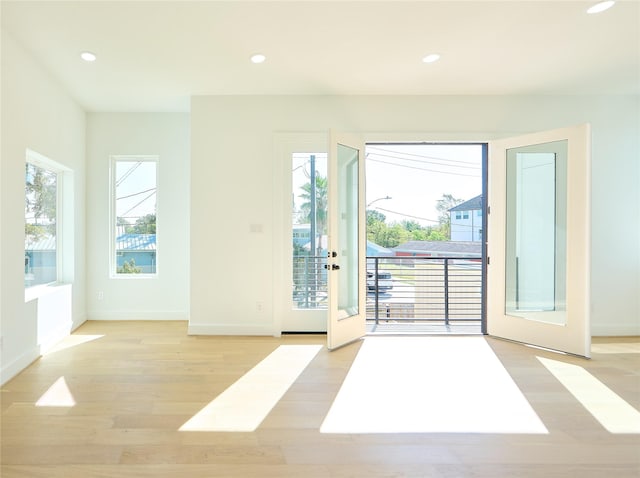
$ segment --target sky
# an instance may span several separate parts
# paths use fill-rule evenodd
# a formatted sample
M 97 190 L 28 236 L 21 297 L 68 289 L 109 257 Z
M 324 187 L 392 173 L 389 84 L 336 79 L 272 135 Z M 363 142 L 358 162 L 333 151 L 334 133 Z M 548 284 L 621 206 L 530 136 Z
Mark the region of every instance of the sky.
M 403 145 L 393 144 L 379 144 L 366 146 L 366 201 L 369 209 L 377 210 L 386 216 L 388 223 L 405 219 L 414 220 L 425 226 L 437 224 L 438 214 L 436 207 L 437 201 L 444 194 L 450 194 L 456 198 L 466 201 L 482 193 L 482 150 L 480 145 L 442 145 L 420 144 Z M 388 196 L 392 198 L 378 200 Z
M 116 169 L 115 173 L 116 181 L 116 217 L 126 217 L 129 223 L 134 223 L 137 218 L 149 214 L 155 213 L 156 207 L 156 165 L 155 161 L 140 161 L 133 159 L 129 161 L 121 160 L 116 162 Z
M 456 198 L 465 201 L 482 193 L 482 150 L 480 145 L 404 144 L 371 144 L 366 146 L 366 199 L 367 209 L 374 209 L 385 215 L 388 224 L 406 219 L 416 221 L 425 226 L 437 224 L 438 212 L 436 208 L 437 200 L 442 198 L 442 194 L 450 194 Z M 293 201 L 298 207 L 301 203 L 299 186 L 309 181 L 309 154 L 295 154 L 292 163 Z M 324 177 L 327 173 L 327 153 L 316 153 L 316 171 Z M 392 199 L 380 199 L 388 197 Z

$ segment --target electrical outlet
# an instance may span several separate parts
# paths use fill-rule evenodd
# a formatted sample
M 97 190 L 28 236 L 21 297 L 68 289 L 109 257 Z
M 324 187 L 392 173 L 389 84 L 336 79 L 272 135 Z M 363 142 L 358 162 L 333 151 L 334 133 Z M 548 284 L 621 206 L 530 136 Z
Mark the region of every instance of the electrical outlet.
M 103 291 L 99 291 L 97 295 L 98 300 L 103 300 L 104 298 L 104 293 Z
M 259 301 L 257 301 L 256 304 L 256 309 L 258 312 L 262 312 L 263 310 L 263 302 Z

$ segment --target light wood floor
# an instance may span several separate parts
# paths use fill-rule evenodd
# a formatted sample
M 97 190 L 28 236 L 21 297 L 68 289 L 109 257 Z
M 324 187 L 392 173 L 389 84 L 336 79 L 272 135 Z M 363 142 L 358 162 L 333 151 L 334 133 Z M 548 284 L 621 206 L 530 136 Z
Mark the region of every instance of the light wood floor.
M 179 427 L 281 344 L 324 343 L 323 336 L 249 337 L 188 337 L 186 322 L 87 322 L 74 335 L 96 335 L 100 338 L 48 354 L 1 388 L 1 478 L 207 477 L 474 477 L 617 478 L 640 477 L 640 434 L 610 434 L 534 357 L 543 356 L 580 365 L 639 411 L 640 405 L 640 342 L 633 338 L 595 340 L 592 361 L 550 353 L 491 338 L 486 339 L 550 432 L 544 435 L 472 434 L 320 434 L 319 429 L 361 344 L 357 343 L 333 352 L 322 349 L 254 433 L 180 432 Z M 37 407 L 36 402 L 62 376 L 77 404 L 65 407 Z M 380 409 L 403 406 L 399 403 L 380 403 Z

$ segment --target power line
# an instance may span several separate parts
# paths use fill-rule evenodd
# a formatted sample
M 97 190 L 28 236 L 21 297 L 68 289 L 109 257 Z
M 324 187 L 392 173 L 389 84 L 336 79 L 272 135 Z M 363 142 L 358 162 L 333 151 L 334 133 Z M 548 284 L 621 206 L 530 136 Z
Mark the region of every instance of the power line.
M 123 216 L 127 216 L 126 215 L 137 207 L 148 199 L 155 194 L 155 189 L 153 192 L 136 204 L 124 213 Z
M 422 171 L 436 173 L 441 174 L 445 174 L 457 176 L 475 177 L 477 178 L 481 176 L 478 174 L 466 174 L 453 172 L 441 171 L 413 166 L 406 165 L 375 159 L 369 159 L 369 161 L 400 167 Z
M 119 200 L 128 198 L 133 197 L 138 195 L 143 194 L 150 191 L 155 191 L 156 189 L 155 187 L 146 190 L 135 193 L 129 195 L 116 198 L 116 200 Z
M 385 157 L 395 159 L 399 161 L 407 161 L 416 162 L 422 164 L 430 164 L 436 166 L 444 166 L 453 168 L 474 169 L 478 170 L 481 169 L 479 166 L 468 165 L 464 165 L 450 164 L 444 164 L 431 161 L 421 160 L 423 159 L 404 158 L 392 155 L 388 155 L 379 153 L 369 153 L 376 156 Z
M 407 214 L 378 207 L 375 207 L 375 209 L 405 217 L 436 223 L 440 225 L 440 221 L 412 215 Z M 450 227 L 453 226 L 464 228 L 470 228 L 477 229 L 481 225 L 460 224 L 456 224 L 450 223 Z
M 389 150 L 373 146 L 368 146 L 367 149 L 370 150 L 375 150 L 382 151 L 387 153 L 402 154 L 400 155 L 411 156 L 416 157 L 424 159 L 428 159 L 447 162 L 448 163 L 454 162 L 455 163 L 472 164 L 468 161 L 458 160 L 447 158 L 443 158 L 439 157 L 413 153 L 395 150 Z
M 411 215 L 390 210 L 378 207 L 375 208 L 375 209 L 405 217 L 431 222 L 438 224 L 440 223 L 440 221 L 422 217 L 416 216 Z
M 125 172 L 121 178 L 116 181 L 116 187 L 118 186 L 142 164 L 142 162 L 136 162 L 130 169 Z

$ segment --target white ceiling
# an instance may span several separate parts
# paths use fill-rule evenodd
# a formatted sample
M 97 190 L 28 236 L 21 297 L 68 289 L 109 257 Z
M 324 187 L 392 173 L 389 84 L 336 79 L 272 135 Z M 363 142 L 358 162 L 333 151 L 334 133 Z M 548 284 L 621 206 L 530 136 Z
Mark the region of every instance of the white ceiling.
M 640 94 L 640 0 L 621 1 L 604 13 L 589 16 L 585 10 L 596 1 L 567 0 L 457 1 L 242 1 L 105 1 L 1 1 L 2 27 L 55 76 L 87 111 L 188 111 L 190 95 L 267 94 L 335 95 L 340 94 L 392 95 L 617 94 Z M 98 54 L 96 63 L 84 63 L 78 56 L 85 49 Z M 421 57 L 434 52 L 441 54 L 441 61 L 425 65 Z M 263 52 L 268 60 L 257 66 L 249 61 L 251 54 Z

